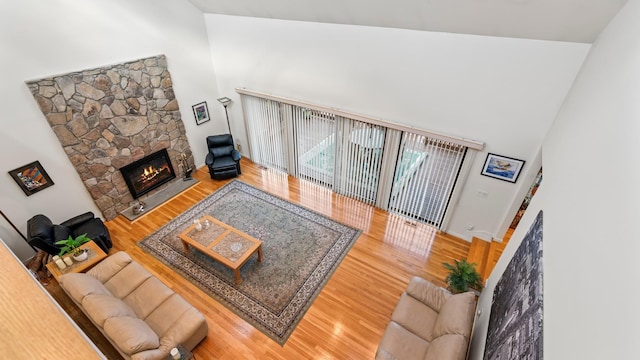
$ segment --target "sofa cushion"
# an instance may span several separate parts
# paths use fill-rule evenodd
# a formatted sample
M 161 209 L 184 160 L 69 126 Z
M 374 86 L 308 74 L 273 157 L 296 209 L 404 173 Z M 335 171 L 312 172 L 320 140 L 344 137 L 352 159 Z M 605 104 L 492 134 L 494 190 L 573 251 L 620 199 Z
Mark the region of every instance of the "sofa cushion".
M 80 224 L 81 224 L 94 218 L 95 217 L 93 213 L 94 212 L 85 212 L 87 213 L 80 214 L 76 216 L 61 223 L 60 225 L 66 226 L 72 228 L 74 228 Z
M 73 230 L 73 234 L 76 236 L 84 234 L 88 234 L 86 236 L 94 240 L 101 237 L 106 237 L 108 230 L 105 226 L 101 219 L 97 218 L 93 218 L 82 223 L 76 226 Z
M 182 344 L 186 349 L 194 349 L 198 343 L 207 336 L 208 328 L 205 318 L 196 308 L 192 307 L 180 315 L 163 334 L 160 335 L 160 341 L 161 347 L 166 346 L 170 348 L 174 344 Z
M 473 323 L 475 304 L 475 295 L 471 292 L 467 292 L 451 296 L 443 306 L 436 320 L 433 330 L 433 339 L 446 334 L 457 334 L 465 336 L 468 340 Z
M 84 308 L 85 312 L 95 323 L 101 327 L 103 327 L 106 320 L 113 317 L 125 316 L 134 317 L 137 315 L 121 300 L 109 295 L 95 294 L 86 296 L 85 297 L 82 302 L 82 307 Z
M 210 149 L 210 153 L 216 158 L 227 156 L 230 156 L 232 152 L 234 149 L 233 145 L 226 145 L 228 146 L 223 146 L 212 148 Z
M 407 287 L 406 292 L 413 297 L 427 305 L 437 312 L 439 312 L 442 306 L 451 295 L 448 291 L 431 283 L 431 282 L 419 277 L 413 277 Z
M 390 353 L 380 347 L 379 347 L 376 352 L 375 356 L 375 360 L 398 360 L 394 355 Z
M 426 356 L 423 360 L 441 360 L 445 359 L 450 360 L 463 360 L 466 358 L 468 341 L 464 336 L 452 334 L 446 334 L 448 335 L 443 335 L 435 339 L 430 343 Z
M 86 273 L 100 280 L 100 282 L 104 283 L 106 282 L 123 268 L 133 261 L 126 252 L 120 251 L 109 256 L 103 260 Z
M 158 306 L 145 318 L 145 322 L 160 336 L 162 337 L 168 329 L 172 327 L 176 322 L 181 319 L 188 310 L 194 307 L 185 301 L 179 294 L 173 293 Z
M 152 274 L 150 273 L 139 264 L 136 262 L 131 262 L 110 278 L 104 285 L 111 291 L 113 295 L 121 299 L 123 299 L 129 295 L 148 279 L 152 277 Z
M 422 302 L 417 300 L 413 297 L 408 295 L 407 293 L 403 293 L 400 298 L 398 303 L 392 314 L 391 319 L 411 332 L 429 341 L 432 339 L 432 333 L 434 324 L 439 314 Z
M 123 299 L 123 300 L 136 314 L 140 318 L 146 320 L 149 315 L 170 297 L 175 293 L 155 277 L 150 277 Z
M 61 240 L 66 240 L 72 233 L 71 229 L 69 227 L 61 225 L 54 225 L 52 226 L 53 234 L 53 241 L 54 243 Z
M 97 279 L 85 273 L 70 273 L 62 275 L 59 279 L 59 282 L 69 296 L 73 298 L 78 304 L 82 304 L 84 297 L 91 295 L 112 295 L 108 289 Z
M 421 360 L 425 358 L 429 346 L 429 342 L 412 333 L 392 320 L 387 326 L 379 346 L 376 359 L 380 360 L 385 359 L 410 359 Z
M 141 351 L 158 348 L 159 344 L 159 339 L 156 333 L 142 320 L 132 317 L 125 316 L 121 317 L 113 317 L 106 320 L 104 324 L 104 332 L 122 352 L 129 355 Z

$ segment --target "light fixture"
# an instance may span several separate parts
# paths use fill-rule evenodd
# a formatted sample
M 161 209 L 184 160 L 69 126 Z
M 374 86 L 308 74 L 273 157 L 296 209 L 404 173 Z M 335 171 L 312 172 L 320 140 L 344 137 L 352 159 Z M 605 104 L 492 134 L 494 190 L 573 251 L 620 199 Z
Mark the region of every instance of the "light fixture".
M 231 133 L 229 119 L 227 108 L 227 107 L 232 101 L 230 98 L 226 97 L 222 97 L 217 99 L 224 107 L 225 109 L 225 113 L 228 125 L 229 133 L 230 135 Z

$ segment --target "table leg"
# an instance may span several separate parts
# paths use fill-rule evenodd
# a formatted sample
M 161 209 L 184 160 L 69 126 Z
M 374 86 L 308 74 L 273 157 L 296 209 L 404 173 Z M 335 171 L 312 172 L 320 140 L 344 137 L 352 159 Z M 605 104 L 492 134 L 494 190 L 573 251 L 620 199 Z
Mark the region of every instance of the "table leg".
M 185 252 L 188 253 L 189 253 L 189 247 L 188 243 L 183 240 L 180 241 L 182 242 Z
M 258 248 L 258 261 L 261 262 L 262 262 L 263 258 L 262 245 L 261 243 Z
M 237 285 L 241 284 L 243 280 L 242 279 L 240 274 L 240 270 L 239 269 L 235 269 L 234 272 L 236 284 Z

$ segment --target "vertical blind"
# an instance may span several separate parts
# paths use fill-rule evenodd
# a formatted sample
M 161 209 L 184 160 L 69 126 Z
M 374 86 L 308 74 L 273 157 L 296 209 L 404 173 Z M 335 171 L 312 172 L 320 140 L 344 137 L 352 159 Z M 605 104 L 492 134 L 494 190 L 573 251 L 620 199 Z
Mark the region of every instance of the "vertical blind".
M 355 120 L 339 117 L 337 144 L 336 170 L 334 182 L 334 191 L 352 198 L 371 204 L 375 203 L 378 188 L 385 136 L 385 128 Z
M 402 139 L 400 155 L 397 164 L 389 207 L 390 211 L 437 226 L 441 224 L 462 164 L 466 151 L 466 147 L 435 139 L 431 139 L 424 136 L 405 132 Z
M 349 117 L 332 109 L 287 102 L 241 93 L 246 125 L 252 160 L 261 165 L 279 170 L 328 188 L 336 192 L 406 217 L 440 227 L 442 223 L 454 189 L 468 147 L 439 137 L 433 138 L 419 134 Z
M 243 96 L 243 108 L 246 118 L 251 126 L 247 126 L 248 131 L 251 156 L 253 161 L 263 166 L 277 169 L 281 171 L 288 172 L 287 150 L 285 132 L 285 124 L 280 113 L 280 105 L 278 102 L 251 96 Z
M 335 158 L 335 137 L 336 123 L 335 116 L 329 113 L 305 108 L 298 106 L 289 105 L 292 115 L 294 134 L 294 141 L 296 165 L 296 177 L 311 181 L 318 184 L 331 188 L 333 184 L 333 178 Z

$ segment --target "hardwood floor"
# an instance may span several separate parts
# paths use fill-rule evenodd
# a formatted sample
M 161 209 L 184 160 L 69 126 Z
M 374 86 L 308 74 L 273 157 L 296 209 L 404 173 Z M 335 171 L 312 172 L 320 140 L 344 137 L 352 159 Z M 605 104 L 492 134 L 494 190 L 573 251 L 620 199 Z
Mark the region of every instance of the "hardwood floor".
M 140 249 L 136 244 L 140 240 L 226 183 L 210 179 L 206 167 L 200 169 L 193 175 L 201 182 L 133 222 L 121 216 L 107 223 L 114 245 L 112 252 L 124 250 L 203 313 L 208 318 L 209 336 L 193 351 L 197 359 L 372 359 L 387 323 L 401 293 L 413 275 L 421 276 L 441 286 L 446 275 L 441 263 L 466 258 L 470 243 L 438 232 L 425 225 L 408 223 L 403 219 L 357 201 L 334 194 L 323 188 L 262 168 L 243 158 L 242 165 L 243 173 L 238 179 L 288 200 L 326 215 L 338 221 L 362 229 L 362 234 L 283 347 L 279 345 L 160 262 Z

